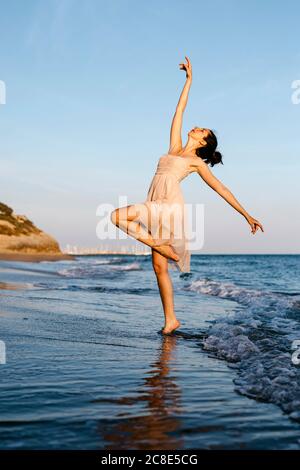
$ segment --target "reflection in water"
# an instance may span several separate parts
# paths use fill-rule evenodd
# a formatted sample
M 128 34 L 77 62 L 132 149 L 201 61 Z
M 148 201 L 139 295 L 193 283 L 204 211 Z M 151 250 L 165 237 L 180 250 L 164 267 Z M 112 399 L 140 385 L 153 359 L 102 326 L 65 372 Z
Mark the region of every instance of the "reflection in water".
M 180 403 L 181 395 L 181 391 L 176 382 L 176 378 L 172 373 L 172 368 L 171 364 L 174 357 L 177 338 L 175 334 L 174 336 L 163 336 L 161 348 L 158 360 L 154 362 L 153 367 L 146 375 L 143 386 L 137 392 L 136 397 L 123 397 L 118 400 L 118 404 L 123 405 L 132 405 L 134 409 L 132 415 L 123 412 L 118 414 L 117 417 L 105 422 L 99 423 L 99 431 L 103 440 L 107 443 L 103 449 L 147 449 L 151 450 L 178 449 L 183 448 L 183 439 L 177 434 L 180 427 L 180 420 L 179 415 L 181 407 Z M 144 405 L 140 415 L 137 417 L 137 409 L 140 404 Z

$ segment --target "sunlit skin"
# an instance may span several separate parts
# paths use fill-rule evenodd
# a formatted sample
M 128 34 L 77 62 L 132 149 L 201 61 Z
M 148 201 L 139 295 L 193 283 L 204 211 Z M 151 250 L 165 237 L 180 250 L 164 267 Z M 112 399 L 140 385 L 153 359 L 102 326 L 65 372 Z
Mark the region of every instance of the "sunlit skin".
M 188 57 L 186 57 L 186 63 L 179 64 L 181 70 L 186 71 L 186 81 L 179 99 L 171 124 L 169 154 L 187 158 L 190 166 L 195 168 L 202 180 L 217 193 L 238 212 L 242 215 L 250 226 L 253 235 L 257 232 L 258 228 L 263 232 L 263 228 L 260 222 L 251 216 L 241 205 L 229 189 L 218 179 L 214 176 L 209 167 L 202 159 L 197 156 L 196 149 L 206 145 L 206 139 L 210 132 L 209 129 L 196 126 L 188 132 L 188 137 L 185 146 L 182 145 L 181 135 L 182 121 L 184 111 L 188 100 L 188 96 L 192 80 L 192 66 Z M 156 276 L 164 312 L 165 320 L 165 324 L 161 331 L 164 334 L 169 334 L 175 331 L 180 326 L 180 322 L 177 318 L 174 309 L 174 304 L 173 285 L 168 270 L 168 259 L 179 260 L 178 256 L 170 245 L 166 245 L 154 246 L 159 242 L 152 238 L 150 234 L 145 238 L 139 235 L 142 226 L 135 220 L 138 216 L 133 205 L 122 208 L 119 208 L 112 212 L 111 218 L 112 222 L 121 229 L 143 243 L 151 247 L 152 251 L 152 265 Z

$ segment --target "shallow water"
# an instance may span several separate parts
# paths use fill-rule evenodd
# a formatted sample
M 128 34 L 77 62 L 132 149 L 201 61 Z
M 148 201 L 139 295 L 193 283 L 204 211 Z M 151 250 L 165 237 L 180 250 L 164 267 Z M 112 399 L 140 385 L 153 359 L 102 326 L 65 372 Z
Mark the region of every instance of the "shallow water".
M 102 256 L 79 257 L 74 261 L 31 263 L 0 261 L 0 283 L 7 283 L 6 289 L 0 290 L 0 339 L 6 343 L 6 365 L 0 365 L 0 448 L 5 449 L 243 449 L 299 449 L 300 442 L 300 367 L 292 363 L 292 342 L 300 337 L 300 255 L 192 255 L 190 276 L 171 272 L 174 285 L 176 313 L 183 326 L 172 336 L 162 336 L 159 332 L 164 322 L 160 299 L 149 256 Z

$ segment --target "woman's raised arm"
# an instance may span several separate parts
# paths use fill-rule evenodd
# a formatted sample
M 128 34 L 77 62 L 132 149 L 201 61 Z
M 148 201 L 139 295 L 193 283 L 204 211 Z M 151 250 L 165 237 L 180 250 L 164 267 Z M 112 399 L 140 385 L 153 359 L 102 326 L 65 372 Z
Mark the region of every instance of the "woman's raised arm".
M 182 121 L 183 113 L 185 109 L 188 99 L 188 95 L 192 81 L 192 68 L 190 60 L 186 57 L 187 64 L 183 63 L 179 64 L 181 69 L 186 71 L 186 81 L 179 99 L 174 116 L 173 117 L 170 134 L 170 142 L 169 153 L 181 151 L 182 147 L 181 131 L 182 127 Z

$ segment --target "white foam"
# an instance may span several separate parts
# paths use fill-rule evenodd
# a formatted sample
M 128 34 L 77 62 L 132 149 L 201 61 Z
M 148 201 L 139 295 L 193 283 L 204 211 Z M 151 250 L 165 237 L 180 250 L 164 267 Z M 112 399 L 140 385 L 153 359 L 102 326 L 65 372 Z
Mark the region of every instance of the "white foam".
M 105 272 L 132 271 L 130 270 L 140 270 L 142 269 L 140 264 L 136 262 L 125 264 L 117 264 L 112 260 L 111 262 L 103 263 L 95 263 L 85 264 L 73 266 L 69 268 L 65 268 L 58 271 L 61 276 L 71 278 L 91 278 L 99 276 L 103 276 L 104 272 L 103 269 L 105 269 Z
M 235 381 L 235 387 L 236 391 L 249 397 L 277 404 L 295 420 L 300 421 L 300 368 L 292 364 L 292 341 L 300 338 L 299 296 L 290 296 L 273 292 L 248 289 L 231 283 L 224 283 L 207 279 L 197 279 L 184 289 L 236 301 L 245 308 L 235 308 L 230 316 L 220 318 L 208 331 L 208 335 L 203 344 L 204 350 L 210 351 L 217 357 L 237 364 L 238 377 Z
M 141 265 L 139 263 L 135 262 L 132 263 L 124 265 L 112 265 L 111 268 L 113 270 L 125 271 L 132 270 L 139 270 L 141 269 Z

